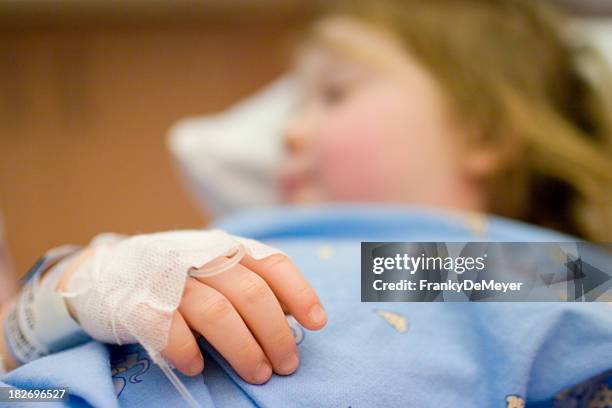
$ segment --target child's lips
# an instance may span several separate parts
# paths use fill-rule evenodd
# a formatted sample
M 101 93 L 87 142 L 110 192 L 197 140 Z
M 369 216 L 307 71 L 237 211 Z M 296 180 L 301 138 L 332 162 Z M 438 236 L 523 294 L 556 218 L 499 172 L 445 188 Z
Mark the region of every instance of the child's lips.
M 291 201 L 298 196 L 300 192 L 312 185 L 315 178 L 313 161 L 300 157 L 293 157 L 284 162 L 281 168 L 279 182 L 279 186 L 283 199 L 287 201 Z
M 284 195 L 290 197 L 292 196 L 304 186 L 308 183 L 308 178 L 304 176 L 300 175 L 286 175 L 281 178 L 281 189 Z

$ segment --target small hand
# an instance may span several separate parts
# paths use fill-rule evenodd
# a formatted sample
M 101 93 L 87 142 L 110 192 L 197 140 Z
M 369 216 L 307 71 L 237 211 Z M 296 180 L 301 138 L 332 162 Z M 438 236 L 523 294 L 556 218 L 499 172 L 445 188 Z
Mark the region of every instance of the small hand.
M 229 363 L 245 381 L 257 384 L 266 383 L 273 371 L 284 376 L 293 373 L 299 365 L 299 355 L 293 336 L 287 322 L 284 311 L 291 313 L 306 329 L 319 330 L 327 323 L 327 316 L 314 289 L 309 285 L 295 266 L 285 255 L 276 254 L 257 261 L 247 254 L 238 265 L 221 274 L 209 277 L 188 278 L 181 303 L 173 318 L 168 344 L 163 354 L 177 369 L 188 375 L 196 375 L 203 370 L 204 362 L 192 330 L 202 335 Z M 224 261 L 228 258 L 218 258 L 205 267 Z

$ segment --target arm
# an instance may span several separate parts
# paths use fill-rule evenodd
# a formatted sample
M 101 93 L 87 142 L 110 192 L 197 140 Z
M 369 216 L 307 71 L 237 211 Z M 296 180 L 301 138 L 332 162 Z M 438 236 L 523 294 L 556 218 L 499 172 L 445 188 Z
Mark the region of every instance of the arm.
M 123 344 L 133 342 L 146 343 L 138 339 L 151 338 L 148 329 L 157 336 L 165 347 L 155 348 L 180 371 L 188 375 L 195 375 L 202 371 L 204 362 L 194 335 L 201 335 L 226 358 L 241 377 L 252 383 L 265 383 L 274 371 L 282 375 L 290 374 L 297 369 L 299 362 L 298 351 L 285 316 L 285 311 L 290 312 L 307 329 L 318 330 L 326 324 L 327 316 L 314 289 L 307 283 L 287 256 L 272 248 L 261 251 L 262 244 L 226 234 L 221 231 L 178 231 L 131 237 L 99 246 L 92 244 L 89 251 L 82 251 L 74 257 L 74 262 L 63 270 L 56 289 L 63 292 L 80 293 L 77 297 L 68 297 L 66 303 L 70 314 L 92 338 L 103 342 Z M 163 307 L 158 311 L 169 320 L 161 320 L 161 326 L 155 324 L 143 325 L 138 316 L 143 303 L 130 303 L 134 299 L 159 300 L 157 290 L 172 284 L 166 269 L 177 254 L 185 257 L 174 279 L 182 279 L 175 305 L 173 313 L 168 314 Z M 226 261 L 225 249 L 217 254 L 208 252 L 218 250 L 222 240 L 229 240 L 230 247 L 240 244 L 255 250 L 225 272 L 212 276 L 192 272 L 208 269 Z M 5 357 L 7 368 L 11 369 L 19 365 L 8 350 L 4 335 L 0 335 L 0 355 Z M 137 287 L 137 294 L 131 289 L 107 284 L 118 282 L 142 282 Z M 3 334 L 9 307 L 4 304 L 0 326 Z M 87 283 L 88 290 L 83 292 L 75 282 Z M 158 329 L 168 321 L 168 331 L 160 334 Z M 117 297 L 117 291 L 126 293 Z M 131 331 L 136 325 L 140 331 Z M 108 301 L 113 298 L 122 302 Z

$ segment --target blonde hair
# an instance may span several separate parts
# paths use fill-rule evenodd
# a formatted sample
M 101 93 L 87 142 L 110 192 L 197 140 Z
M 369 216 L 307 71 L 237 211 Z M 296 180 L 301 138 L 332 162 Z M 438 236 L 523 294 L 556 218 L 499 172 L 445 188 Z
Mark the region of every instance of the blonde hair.
M 566 21 L 556 11 L 533 0 L 391 0 L 364 1 L 355 0 L 335 4 L 334 13 L 347 14 L 390 29 L 431 72 L 448 94 L 453 109 L 464 122 L 475 125 L 480 130 L 467 142 L 492 146 L 504 159 L 504 164 L 489 181 L 489 212 L 553 228 L 594 241 L 612 240 L 612 108 L 602 78 L 597 86 L 585 74 L 579 63 L 589 56 L 595 58 L 591 49 L 571 47 L 565 37 Z

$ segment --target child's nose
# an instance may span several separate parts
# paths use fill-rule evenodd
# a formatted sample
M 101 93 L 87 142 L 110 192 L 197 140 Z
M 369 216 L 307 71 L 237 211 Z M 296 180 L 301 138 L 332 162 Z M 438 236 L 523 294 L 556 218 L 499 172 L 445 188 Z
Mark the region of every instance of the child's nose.
M 284 151 L 290 155 L 298 154 L 307 149 L 311 135 L 311 130 L 307 118 L 303 116 L 296 116 L 290 120 L 286 129 L 284 143 Z

